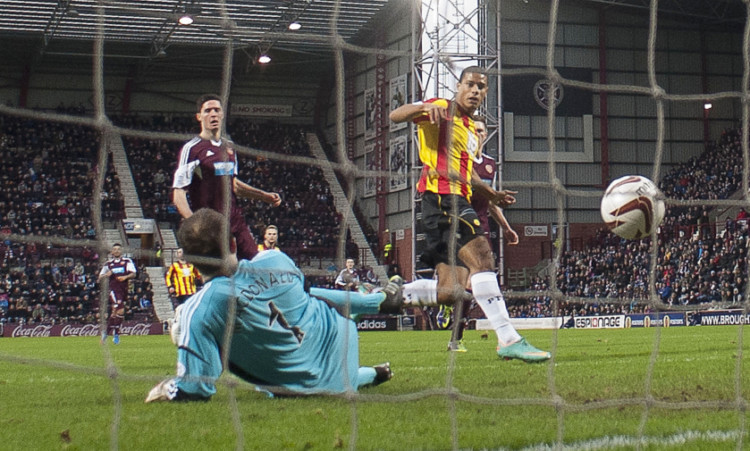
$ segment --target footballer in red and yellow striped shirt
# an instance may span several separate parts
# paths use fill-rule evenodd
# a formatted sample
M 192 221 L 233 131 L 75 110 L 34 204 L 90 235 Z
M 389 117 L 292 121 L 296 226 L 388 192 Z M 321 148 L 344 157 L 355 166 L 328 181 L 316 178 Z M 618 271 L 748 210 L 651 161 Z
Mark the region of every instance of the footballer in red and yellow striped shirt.
M 474 156 L 480 151 L 478 138 L 475 131 L 474 122 L 471 116 L 464 113 L 459 105 L 454 102 L 445 99 L 437 98 L 425 102 L 445 109 L 452 118 L 452 122 L 445 122 L 438 126 L 432 125 L 429 113 L 422 114 L 413 119 L 414 123 L 418 125 L 420 147 L 419 152 L 420 159 L 424 165 L 424 169 L 417 186 L 419 192 L 432 192 L 438 194 L 456 194 L 468 199 L 472 198 L 471 177 Z
M 424 299 L 431 305 L 438 304 L 459 306 L 473 296 L 490 322 L 498 338 L 497 355 L 505 359 L 519 359 L 528 362 L 541 362 L 551 358 L 551 354 L 533 347 L 512 326 L 496 274 L 492 251 L 482 229 L 480 220 L 471 205 L 472 187 L 490 202 L 505 207 L 515 202 L 514 191 L 498 191 L 480 180 L 473 172 L 473 160 L 482 149 L 472 116 L 484 100 L 488 91 L 488 75 L 482 67 L 472 66 L 464 69 L 460 75 L 453 100 L 435 99 L 403 105 L 390 112 L 390 119 L 397 123 L 412 121 L 418 126 L 420 145 L 419 153 L 424 169 L 417 187 L 422 196 L 422 222 L 425 232 L 425 251 L 420 258 L 422 262 L 434 267 L 438 276 L 436 281 L 415 281 L 403 287 L 405 301 L 417 305 Z M 472 294 L 464 292 L 470 280 Z
M 201 280 L 201 275 L 194 265 L 184 260 L 183 251 L 181 248 L 176 251 L 177 258 L 169 268 L 166 275 L 166 283 L 170 293 L 174 295 L 177 305 L 184 303 L 190 296 L 196 292 L 196 279 Z

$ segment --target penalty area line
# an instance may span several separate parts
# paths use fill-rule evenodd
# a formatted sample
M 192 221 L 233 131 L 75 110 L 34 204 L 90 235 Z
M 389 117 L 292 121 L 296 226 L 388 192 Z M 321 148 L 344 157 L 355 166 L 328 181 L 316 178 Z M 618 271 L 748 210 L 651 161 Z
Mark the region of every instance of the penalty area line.
M 723 442 L 736 441 L 740 436 L 740 431 L 736 430 L 724 431 L 685 431 L 668 436 L 647 436 L 641 437 L 618 435 L 620 436 L 608 436 L 566 444 L 559 447 L 554 444 L 539 444 L 521 449 L 525 451 L 570 450 L 584 450 L 588 451 L 614 449 L 625 447 L 648 446 L 656 446 L 675 447 L 698 441 L 715 442 Z

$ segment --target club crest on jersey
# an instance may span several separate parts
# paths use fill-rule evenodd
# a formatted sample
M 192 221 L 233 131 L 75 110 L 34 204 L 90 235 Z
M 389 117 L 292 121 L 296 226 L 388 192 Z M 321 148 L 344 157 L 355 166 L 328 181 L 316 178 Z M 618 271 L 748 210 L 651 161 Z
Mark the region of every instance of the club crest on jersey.
M 219 176 L 223 176 L 232 175 L 234 170 L 234 162 L 215 162 L 214 165 L 215 175 Z
M 467 142 L 466 149 L 472 159 L 476 162 L 481 161 L 481 156 L 479 144 L 479 139 L 475 133 L 469 132 L 467 136 Z

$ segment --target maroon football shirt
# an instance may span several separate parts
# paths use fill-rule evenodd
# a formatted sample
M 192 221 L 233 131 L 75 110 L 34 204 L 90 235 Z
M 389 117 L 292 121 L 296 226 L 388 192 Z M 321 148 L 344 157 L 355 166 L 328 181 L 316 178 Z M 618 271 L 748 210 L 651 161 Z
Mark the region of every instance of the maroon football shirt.
M 100 272 L 100 276 L 111 270 L 112 274 L 109 279 L 109 295 L 110 301 L 116 304 L 124 303 L 127 298 L 129 280 L 122 281 L 118 281 L 116 277 L 126 275 L 137 272 L 133 262 L 130 258 L 122 257 L 121 258 L 108 260 L 105 264 Z
M 203 208 L 210 208 L 216 211 L 228 213 L 226 209 L 226 197 L 222 194 L 226 191 L 229 195 L 229 213 L 236 206 L 236 198 L 232 189 L 232 184 L 237 172 L 237 159 L 236 154 L 220 141 L 207 140 L 197 137 L 185 143 L 181 150 L 178 159 L 178 165 L 174 175 L 173 188 L 181 188 L 187 190 L 191 207 L 193 211 Z

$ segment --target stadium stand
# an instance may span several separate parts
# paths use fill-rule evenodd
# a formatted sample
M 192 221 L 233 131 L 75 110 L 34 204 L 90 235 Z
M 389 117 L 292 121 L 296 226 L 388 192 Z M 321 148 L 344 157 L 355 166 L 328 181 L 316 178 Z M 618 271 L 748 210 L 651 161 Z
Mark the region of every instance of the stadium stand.
M 100 139 L 94 130 L 74 125 L 40 121 L 0 115 L 0 234 L 15 234 L 35 237 L 38 241 L 25 243 L 2 240 L 0 244 L 0 322 L 94 322 L 98 320 L 99 290 L 95 280 L 99 270 L 99 255 L 92 249 L 85 247 L 69 247 L 51 244 L 44 239 L 96 239 L 96 234 L 91 218 L 93 185 L 99 171 L 95 163 Z M 123 204 L 117 176 L 111 164 L 107 168 L 101 199 L 103 219 L 113 221 L 123 218 Z M 142 299 L 150 299 L 150 286 L 146 283 L 135 283 L 133 290 Z M 57 110 L 81 115 L 85 112 L 78 107 L 70 108 L 59 106 Z M 136 304 L 130 303 L 128 319 L 134 317 Z M 139 312 L 146 316 L 152 315 L 147 308 Z

